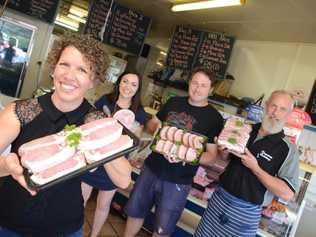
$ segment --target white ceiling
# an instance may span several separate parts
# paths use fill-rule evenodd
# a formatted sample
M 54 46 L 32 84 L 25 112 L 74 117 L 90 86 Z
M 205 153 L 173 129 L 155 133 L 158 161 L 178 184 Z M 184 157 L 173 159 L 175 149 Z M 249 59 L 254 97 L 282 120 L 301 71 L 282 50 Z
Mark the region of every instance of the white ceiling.
M 152 18 L 152 24 L 150 33 L 146 41 L 163 49 L 167 49 L 174 27 L 179 24 L 190 25 L 194 28 L 202 30 L 211 31 L 224 32 L 239 39 L 248 40 L 273 41 L 293 42 L 316 43 L 316 0 L 247 0 L 244 6 L 220 8 L 215 9 L 180 12 L 175 13 L 170 10 L 173 2 L 186 2 L 182 0 L 116 0 L 121 4 L 141 12 L 145 15 Z

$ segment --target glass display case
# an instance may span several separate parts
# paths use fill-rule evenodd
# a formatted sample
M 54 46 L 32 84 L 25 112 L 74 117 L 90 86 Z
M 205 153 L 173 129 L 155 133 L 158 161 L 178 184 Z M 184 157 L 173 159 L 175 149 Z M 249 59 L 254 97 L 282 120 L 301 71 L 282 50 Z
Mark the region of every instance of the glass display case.
M 0 92 L 6 95 L 14 97 L 18 97 L 19 96 L 25 74 L 30 57 L 32 49 L 34 34 L 36 30 L 36 27 L 9 18 L 3 17 L 0 20 Z

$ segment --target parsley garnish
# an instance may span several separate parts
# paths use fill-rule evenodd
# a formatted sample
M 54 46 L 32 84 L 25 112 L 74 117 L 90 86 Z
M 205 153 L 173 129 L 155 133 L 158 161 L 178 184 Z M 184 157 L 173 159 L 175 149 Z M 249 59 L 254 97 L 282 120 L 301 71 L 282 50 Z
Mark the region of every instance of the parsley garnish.
M 66 124 L 65 128 L 64 126 L 64 131 L 69 132 L 73 131 L 76 127 L 77 126 L 73 124 L 71 125 Z
M 68 143 L 70 147 L 75 147 L 79 145 L 82 135 L 81 133 L 75 130 L 76 126 L 77 125 L 69 125 L 67 124 L 64 129 L 64 131 L 68 132 L 68 135 L 66 136 L 66 140 Z
M 230 137 L 229 139 L 228 137 L 228 142 L 232 144 L 237 144 L 237 139 L 236 138 Z
M 238 127 L 243 127 L 244 123 L 242 121 L 238 120 L 235 122 L 235 125 Z

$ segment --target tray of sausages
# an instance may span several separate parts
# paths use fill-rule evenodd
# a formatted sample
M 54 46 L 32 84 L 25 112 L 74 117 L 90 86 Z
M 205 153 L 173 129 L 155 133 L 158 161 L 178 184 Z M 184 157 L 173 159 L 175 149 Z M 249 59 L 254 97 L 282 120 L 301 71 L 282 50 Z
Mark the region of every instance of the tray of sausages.
M 183 162 L 183 164 L 188 163 L 194 165 L 199 165 L 199 159 L 205 149 L 207 141 L 207 137 L 198 133 L 183 128 L 179 128 L 173 125 L 168 123 L 164 123 L 162 128 L 158 132 L 154 139 L 152 146 L 151 145 L 152 150 L 163 155 L 171 162 Z

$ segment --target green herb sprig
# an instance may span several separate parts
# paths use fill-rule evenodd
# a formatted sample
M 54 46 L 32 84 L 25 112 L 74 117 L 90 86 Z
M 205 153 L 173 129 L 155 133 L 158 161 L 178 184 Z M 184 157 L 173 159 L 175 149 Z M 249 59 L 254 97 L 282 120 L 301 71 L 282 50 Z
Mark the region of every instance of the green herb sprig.
M 66 141 L 67 141 L 69 146 L 71 147 L 75 147 L 79 145 L 80 143 L 81 137 L 82 139 L 82 134 L 79 132 L 75 130 L 76 126 L 77 125 L 66 125 L 64 129 L 68 134 L 66 137 Z
M 73 124 L 71 125 L 66 124 L 63 130 L 67 132 L 69 132 L 73 131 L 76 127 L 77 126 Z
M 237 139 L 233 137 L 229 137 L 231 138 L 228 138 L 228 142 L 234 145 L 235 144 L 237 144 Z

